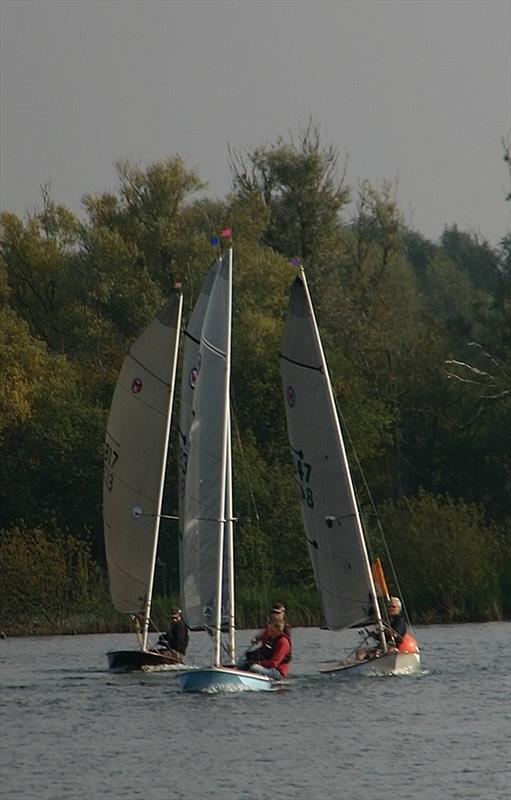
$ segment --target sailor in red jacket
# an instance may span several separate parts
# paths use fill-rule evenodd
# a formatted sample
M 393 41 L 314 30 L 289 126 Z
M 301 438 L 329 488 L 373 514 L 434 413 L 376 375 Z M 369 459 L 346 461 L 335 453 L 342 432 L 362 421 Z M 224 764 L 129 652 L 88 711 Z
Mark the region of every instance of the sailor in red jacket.
M 292 654 L 291 640 L 285 629 L 285 623 L 282 621 L 275 621 L 271 623 L 268 632 L 269 636 L 265 644 L 265 658 L 259 663 L 251 665 L 250 670 L 251 671 L 266 675 L 274 679 L 279 680 L 287 677 L 289 671 Z
M 284 632 L 290 637 L 290 629 L 285 620 L 285 614 L 286 610 L 284 604 L 280 602 L 275 602 L 272 608 L 269 620 L 265 625 L 262 631 L 256 635 L 251 641 L 251 645 L 255 645 L 262 641 L 263 645 L 267 640 L 269 636 L 269 630 L 272 623 L 280 621 L 284 622 Z

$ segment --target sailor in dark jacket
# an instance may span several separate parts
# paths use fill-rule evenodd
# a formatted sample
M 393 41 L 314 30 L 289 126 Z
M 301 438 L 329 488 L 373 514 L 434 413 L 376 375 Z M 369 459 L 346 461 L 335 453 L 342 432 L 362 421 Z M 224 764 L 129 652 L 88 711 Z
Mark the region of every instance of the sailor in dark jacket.
M 160 646 L 173 651 L 181 656 L 181 659 L 185 655 L 189 641 L 189 630 L 181 616 L 182 611 L 178 608 L 172 608 L 170 616 L 170 626 L 167 632 L 159 637 L 159 642 Z
M 384 624 L 384 633 L 386 641 L 388 647 L 393 651 L 399 648 L 407 631 L 407 624 L 402 613 L 402 604 L 400 599 L 394 596 L 390 598 L 387 605 L 388 613 L 388 624 Z M 363 647 L 358 649 L 356 653 L 357 661 L 369 659 L 381 654 L 379 643 L 376 647 L 372 648 Z M 380 638 L 380 631 L 371 631 L 370 636 L 378 641 Z
M 399 598 L 395 597 L 391 597 L 388 604 L 389 622 L 390 629 L 386 631 L 386 636 L 388 643 L 394 644 L 399 647 L 407 630 L 407 625 L 402 613 L 402 604 Z

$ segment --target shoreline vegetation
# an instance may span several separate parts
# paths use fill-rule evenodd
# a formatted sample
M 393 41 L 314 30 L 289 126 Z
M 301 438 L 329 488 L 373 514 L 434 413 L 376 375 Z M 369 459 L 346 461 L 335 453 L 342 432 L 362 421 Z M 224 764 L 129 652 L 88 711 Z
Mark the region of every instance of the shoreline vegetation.
M 42 608 L 38 612 L 10 621 L 0 619 L 0 638 L 30 636 L 80 635 L 110 633 L 134 633 L 134 626 L 129 615 L 118 613 L 106 599 L 96 599 L 82 610 L 62 610 L 52 616 Z M 271 599 L 268 603 L 263 594 L 257 595 L 252 590 L 238 592 L 236 625 L 238 630 L 257 629 L 263 626 L 267 619 L 270 607 L 277 598 L 286 605 L 288 620 L 292 627 L 321 627 L 321 616 L 318 599 L 314 589 L 306 587 L 296 587 L 292 590 L 278 588 L 268 593 Z M 448 617 L 430 610 L 416 615 L 412 618 L 412 625 L 454 624 L 510 621 L 506 616 L 498 613 L 474 614 L 469 617 L 454 610 Z M 151 632 L 166 630 L 171 607 L 179 603 L 176 595 L 154 597 Z
M 232 186 L 226 198 L 209 199 L 200 175 L 177 154 L 146 166 L 119 160 L 115 190 L 84 196 L 81 218 L 51 197 L 49 186 L 42 187 L 40 205 L 22 218 L 10 211 L 0 212 L 0 450 L 0 628 L 6 635 L 129 631 L 130 619 L 113 611 L 108 595 L 102 513 L 105 429 L 118 372 L 126 350 L 163 305 L 173 285 L 182 285 L 185 318 L 190 314 L 209 266 L 217 258 L 218 233 L 228 227 L 235 243 L 232 373 L 234 506 L 236 513 L 237 626 L 258 628 L 275 599 L 286 603 L 290 625 L 320 625 L 321 617 L 291 464 L 278 362 L 285 310 L 298 263 L 305 269 L 322 336 L 372 560 L 380 557 L 391 593 L 402 597 L 414 625 L 511 619 L 511 515 L 508 501 L 511 469 L 511 231 L 495 247 L 475 233 L 448 224 L 436 242 L 411 227 L 398 205 L 396 187 L 391 181 L 346 183 L 346 166 L 335 147 L 323 143 L 318 126 L 311 120 L 290 136 L 265 145 L 228 151 Z M 168 607 L 177 600 L 179 583 L 179 542 L 173 518 L 178 510 L 179 439 L 173 416 L 154 592 L 153 619 L 163 627 Z M 503 173 L 511 182 L 511 140 L 503 142 Z
M 41 604 L 38 610 L 32 602 L 32 613 L 20 613 L 9 622 L 6 617 L 0 618 L 0 632 L 8 636 L 54 635 L 104 633 L 127 633 L 134 632 L 134 626 L 129 614 L 122 614 L 114 609 L 106 595 L 100 589 L 96 595 L 84 600 L 81 609 L 62 607 L 51 615 L 48 605 Z M 313 589 L 299 587 L 292 590 L 272 590 L 267 596 L 264 591 L 259 594 L 251 590 L 238 592 L 236 624 L 238 629 L 260 628 L 266 621 L 272 604 L 278 597 L 290 610 L 289 619 L 293 626 L 320 626 L 320 614 L 318 600 Z M 166 631 L 171 608 L 179 604 L 178 595 L 154 596 L 151 618 L 151 630 Z

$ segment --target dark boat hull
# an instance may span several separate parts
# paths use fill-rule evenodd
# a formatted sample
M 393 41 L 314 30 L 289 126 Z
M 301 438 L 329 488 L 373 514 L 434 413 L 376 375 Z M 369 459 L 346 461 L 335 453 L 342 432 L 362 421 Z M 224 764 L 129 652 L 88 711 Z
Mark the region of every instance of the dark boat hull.
M 109 670 L 117 672 L 148 671 L 158 669 L 182 670 L 188 668 L 172 656 L 166 656 L 163 654 L 155 651 L 129 650 L 123 651 L 112 651 L 107 653 Z

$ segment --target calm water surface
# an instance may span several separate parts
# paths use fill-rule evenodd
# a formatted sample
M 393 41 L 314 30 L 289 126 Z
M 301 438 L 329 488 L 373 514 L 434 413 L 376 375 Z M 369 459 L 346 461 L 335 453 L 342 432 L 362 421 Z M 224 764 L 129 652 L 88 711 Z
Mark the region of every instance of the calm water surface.
M 216 800 L 271 800 L 282 797 L 291 800 L 408 800 L 508 800 L 511 796 L 511 623 L 436 627 L 416 628 L 423 651 L 423 674 L 410 677 L 379 678 L 318 675 L 317 662 L 339 656 L 340 634 L 314 629 L 293 630 L 295 656 L 289 686 L 272 693 L 203 696 L 180 694 L 170 673 L 114 675 L 107 673 L 105 651 L 111 648 L 133 647 L 134 637 L 127 635 L 10 638 L 0 641 L 1 708 L 0 793 L 2 800 L 90 800 L 97 798 Z M 206 634 L 194 633 L 190 647 L 190 663 L 207 663 L 211 651 Z M 239 633 L 240 650 L 249 640 L 251 631 Z

